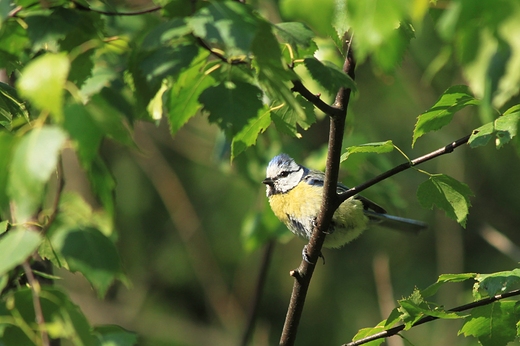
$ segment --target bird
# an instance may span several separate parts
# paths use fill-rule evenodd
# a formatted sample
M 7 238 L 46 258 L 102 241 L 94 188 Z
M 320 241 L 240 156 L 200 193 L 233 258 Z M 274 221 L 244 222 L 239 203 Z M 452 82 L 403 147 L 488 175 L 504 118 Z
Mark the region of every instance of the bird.
M 283 153 L 274 157 L 269 163 L 266 170 L 266 178 L 262 181 L 266 186 L 266 194 L 273 212 L 281 222 L 285 224 L 290 231 L 300 237 L 310 240 L 322 202 L 325 173 L 310 169 L 295 162 L 289 155 Z M 356 238 L 371 225 L 376 224 L 393 229 L 416 232 L 427 228 L 427 224 L 420 221 L 389 215 L 384 208 L 366 198 L 359 195 L 355 195 L 343 201 L 334 214 L 323 245 L 327 248 L 340 248 Z M 349 189 L 344 185 L 338 182 L 337 193 L 342 193 Z M 303 257 L 307 262 L 306 247 L 303 248 Z

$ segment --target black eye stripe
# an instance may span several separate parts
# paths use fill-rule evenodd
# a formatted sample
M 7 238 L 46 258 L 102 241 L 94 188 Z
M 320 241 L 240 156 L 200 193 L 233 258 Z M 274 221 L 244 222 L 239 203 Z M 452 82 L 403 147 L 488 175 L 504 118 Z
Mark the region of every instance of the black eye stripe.
M 300 169 L 289 171 L 283 171 L 278 174 L 278 177 L 287 177 L 289 174 L 294 173 L 295 173 L 301 170 L 301 167 Z

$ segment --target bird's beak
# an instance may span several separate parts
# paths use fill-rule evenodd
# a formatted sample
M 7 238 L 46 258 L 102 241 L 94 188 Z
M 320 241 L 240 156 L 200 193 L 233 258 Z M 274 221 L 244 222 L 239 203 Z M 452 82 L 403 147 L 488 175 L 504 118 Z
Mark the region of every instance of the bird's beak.
M 271 178 L 267 178 L 263 180 L 262 183 L 268 185 L 273 185 L 273 180 Z

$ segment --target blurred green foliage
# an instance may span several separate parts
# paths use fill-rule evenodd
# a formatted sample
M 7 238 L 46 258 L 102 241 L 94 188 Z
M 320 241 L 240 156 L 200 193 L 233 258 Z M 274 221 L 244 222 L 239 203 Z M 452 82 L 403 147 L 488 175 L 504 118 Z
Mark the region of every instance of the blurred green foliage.
M 395 309 L 404 315 L 388 321 L 410 323 L 442 306 L 447 308 L 518 287 L 518 203 L 518 117 L 520 6 L 515 0 L 455 0 L 257 1 L 250 2 L 161 0 L 156 2 L 58 1 L 35 2 L 20 0 L 0 5 L 0 345 L 42 344 L 32 295 L 40 297 L 47 335 L 85 345 L 227 345 L 240 343 L 253 302 L 263 249 L 269 241 L 275 243 L 251 345 L 270 345 L 278 342 L 292 285 L 288 272 L 300 263 L 302 242 L 292 236 L 270 211 L 262 184 L 266 165 L 273 156 L 284 151 L 310 168 L 324 169 L 329 120 L 308 101 L 291 90 L 291 80 L 298 80 L 330 104 L 338 87 L 347 86 L 356 90 L 348 112 L 341 181 L 351 187 L 406 161 L 396 147 L 410 158 L 418 157 L 472 133 L 470 144 L 417 168 L 430 173 L 408 170 L 362 192 L 395 214 L 427 221 L 431 228 L 415 237 L 375 228 L 341 250 L 326 250 L 327 265 L 316 268 L 297 338 L 298 345 L 346 344 L 362 328 L 375 326 Z M 446 319 L 411 329 L 404 334 L 413 344 L 440 345 L 505 344 L 517 337 L 518 307 L 512 300 L 468 312 L 464 321 L 442 311 L 436 314 Z M 353 47 L 358 63 L 355 83 L 342 72 L 344 32 L 353 32 Z M 54 281 L 54 286 L 32 283 L 24 265 L 32 264 L 35 277 Z M 54 274 L 34 267 L 40 256 L 54 264 Z M 477 321 L 482 318 L 497 321 L 496 338 Z M 440 206 L 465 226 L 465 230 L 442 211 L 420 207 Z M 129 16 L 114 13 L 134 13 L 161 5 L 154 11 Z

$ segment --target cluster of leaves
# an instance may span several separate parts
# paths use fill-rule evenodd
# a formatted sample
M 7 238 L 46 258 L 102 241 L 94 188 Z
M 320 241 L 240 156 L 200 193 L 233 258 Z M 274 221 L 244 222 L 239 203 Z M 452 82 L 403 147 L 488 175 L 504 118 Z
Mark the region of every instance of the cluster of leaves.
M 461 274 L 445 274 L 440 276 L 437 282 L 423 290 L 415 289 L 410 297 L 399 300 L 398 307 L 394 309 L 388 318 L 380 323 L 376 327 L 363 329 L 352 339 L 356 341 L 391 329 L 402 323 L 400 330 L 407 330 L 427 320 L 436 319 L 461 319 L 465 322 L 458 333 L 467 336 L 476 337 L 481 345 L 505 345 L 514 340 L 520 338 L 518 326 L 520 319 L 520 309 L 518 301 L 505 300 L 503 296 L 520 294 L 518 290 L 520 281 L 520 269 L 513 270 L 488 274 L 465 273 Z M 474 280 L 473 291 L 475 303 L 449 310 L 444 307 L 426 299 L 436 294 L 440 287 L 449 283 L 463 282 L 469 280 Z M 380 339 L 365 344 L 369 345 L 379 345 L 384 341 Z

